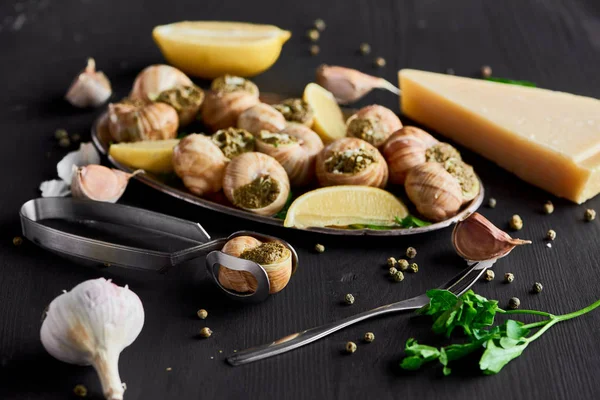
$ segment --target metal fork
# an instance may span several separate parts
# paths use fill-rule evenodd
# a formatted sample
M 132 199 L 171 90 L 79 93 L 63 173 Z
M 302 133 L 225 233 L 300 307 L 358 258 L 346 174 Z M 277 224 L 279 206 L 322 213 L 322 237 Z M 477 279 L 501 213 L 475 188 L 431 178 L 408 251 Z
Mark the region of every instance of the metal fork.
M 274 356 L 300 347 L 318 340 L 332 333 L 364 320 L 389 313 L 418 309 L 428 304 L 429 300 L 425 293 L 412 298 L 380 307 L 324 325 L 289 335 L 271 343 L 248 349 L 229 356 L 226 360 L 233 366 L 242 365 Z M 439 288 L 448 290 L 458 296 L 470 289 L 486 270 L 494 264 L 495 260 L 485 260 L 473 264 Z

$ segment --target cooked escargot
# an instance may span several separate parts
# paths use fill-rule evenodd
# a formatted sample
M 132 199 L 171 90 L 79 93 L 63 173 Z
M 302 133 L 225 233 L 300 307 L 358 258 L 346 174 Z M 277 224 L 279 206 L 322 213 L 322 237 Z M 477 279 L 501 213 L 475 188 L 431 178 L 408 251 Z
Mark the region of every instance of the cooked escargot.
M 309 127 L 311 127 L 314 121 L 314 111 L 308 103 L 302 99 L 298 98 L 289 98 L 278 104 L 272 106 L 281 113 L 288 122 L 294 122 L 303 124 Z
M 153 65 L 147 67 L 138 74 L 136 78 L 131 92 L 129 97 L 138 100 L 145 102 L 153 102 L 162 92 L 179 87 L 194 86 L 190 78 L 177 68 L 167 65 Z
M 176 137 L 178 126 L 178 116 L 176 110 L 172 107 L 163 103 L 154 103 L 146 104 L 135 101 L 123 101 L 125 102 L 109 104 L 108 111 L 108 129 L 112 139 L 116 142 L 127 142 L 147 140 L 157 140 L 172 139 Z
M 319 181 L 322 186 L 344 185 L 357 185 L 370 186 L 382 188 L 386 185 L 388 178 L 388 168 L 384 159 L 377 149 L 368 143 L 358 138 L 341 138 L 327 145 L 318 155 L 316 161 L 316 174 Z
M 201 89 L 194 85 L 189 86 L 181 86 L 163 91 L 154 100 L 157 102 L 165 103 L 173 107 L 178 112 L 180 126 L 185 126 L 193 122 L 197 116 L 204 99 L 204 93 Z
M 261 131 L 265 130 L 271 132 L 278 132 L 284 129 L 286 125 L 286 121 L 283 115 L 273 107 L 264 103 L 260 103 L 240 113 L 237 123 L 237 127 L 248 131 L 254 135 L 258 135 Z
M 283 167 L 287 173 L 292 186 L 302 186 L 311 182 L 315 173 L 315 160 L 318 154 L 324 147 L 322 140 L 316 133 L 306 126 L 298 123 L 290 123 L 284 130 L 279 133 L 273 133 L 266 131 L 262 131 L 257 137 L 257 141 L 256 146 L 258 151 L 269 155 L 276 159 Z
M 260 102 L 258 88 L 250 81 L 240 77 L 226 75 L 216 79 L 212 83 L 211 90 L 206 96 L 202 110 L 202 119 L 204 124 L 213 132 L 235 126 L 241 113 Z
M 209 137 L 199 134 L 190 134 L 182 139 L 173 150 L 173 165 L 175 173 L 181 178 L 185 186 L 193 193 L 200 196 L 220 191 L 222 187 L 224 173 L 229 160 L 218 147 Z
M 226 157 L 232 158 L 242 153 L 255 151 L 255 137 L 246 130 L 232 127 L 220 130 L 219 130 L 211 136 L 212 141 L 218 146 Z
M 286 172 L 277 160 L 265 154 L 254 152 L 247 152 L 239 155 L 232 159 L 226 169 L 223 181 L 223 188 L 225 196 L 235 206 L 260 215 L 273 215 L 282 209 L 288 197 L 290 189 L 289 179 Z
M 385 107 L 378 105 L 371 105 L 361 109 L 353 115 L 347 121 L 347 136 L 359 138 L 364 140 L 376 147 L 382 146 L 391 134 L 402 127 L 400 120 L 394 112 Z
M 222 252 L 237 257 L 250 260 L 256 262 L 264 268 L 268 275 L 271 294 L 281 291 L 288 283 L 290 279 L 292 270 L 292 255 L 290 250 L 285 246 L 278 242 L 262 242 L 255 238 L 250 236 L 238 236 L 228 241 L 222 249 Z M 244 271 L 231 270 L 224 266 L 220 266 L 218 274 L 219 283 L 227 289 L 242 293 L 256 291 L 257 283 L 253 275 Z
M 427 161 L 426 154 L 427 149 L 437 145 L 439 142 L 426 132 L 418 128 L 410 126 L 405 126 L 391 135 L 382 148 L 382 152 L 388 164 L 389 170 L 389 179 L 392 184 L 403 184 L 410 169 Z

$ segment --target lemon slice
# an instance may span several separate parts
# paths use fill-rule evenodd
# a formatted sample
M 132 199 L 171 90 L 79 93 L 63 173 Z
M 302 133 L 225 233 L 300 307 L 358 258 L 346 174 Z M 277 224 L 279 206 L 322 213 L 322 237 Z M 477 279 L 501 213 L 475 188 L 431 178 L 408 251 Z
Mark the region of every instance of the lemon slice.
M 180 139 L 168 139 L 170 140 L 142 141 L 130 143 L 120 143 L 111 145 L 109 151 L 109 155 L 118 162 L 136 169 L 142 169 L 148 172 L 157 173 L 168 173 L 173 171 L 172 162 L 173 149 L 178 143 Z
M 210 21 L 185 21 L 166 25 L 156 26 L 153 31 L 153 37 L 167 61 L 184 72 L 194 76 L 211 79 L 227 74 L 248 77 L 262 73 L 273 65 L 279 56 L 283 45 L 290 37 L 292 33 L 272 25 L 268 25 L 234 22 Z
M 309 83 L 305 88 L 303 96 L 303 100 L 307 102 L 314 110 L 314 124 L 312 128 L 317 133 L 326 144 L 335 140 L 346 136 L 346 126 L 343 114 L 333 94 L 316 83 Z
M 333 186 L 318 189 L 308 192 L 299 197 L 293 202 L 288 210 L 284 226 L 302 228 L 312 227 L 343 226 L 355 224 L 365 224 L 385 226 L 394 226 L 396 217 L 402 219 L 408 215 L 407 209 L 403 203 L 390 193 L 382 189 L 365 186 Z

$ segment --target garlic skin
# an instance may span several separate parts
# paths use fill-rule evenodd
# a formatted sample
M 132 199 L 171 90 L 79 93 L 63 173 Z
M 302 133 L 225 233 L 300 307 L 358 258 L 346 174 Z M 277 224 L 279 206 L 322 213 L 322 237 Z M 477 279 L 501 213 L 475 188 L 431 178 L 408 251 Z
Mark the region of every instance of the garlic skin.
M 316 82 L 333 94 L 339 104 L 345 104 L 352 103 L 359 100 L 375 88 L 385 89 L 397 95 L 400 95 L 400 90 L 391 83 L 382 78 L 372 76 L 353 69 L 337 66 L 321 65 L 316 72 Z
M 89 58 L 86 67 L 75 79 L 68 90 L 65 97 L 68 102 L 74 106 L 79 108 L 94 107 L 99 107 L 109 99 L 112 94 L 112 90 L 110 82 L 104 73 L 100 71 L 96 71 L 96 66 L 94 58 Z
M 324 148 L 324 144 L 318 134 L 303 124 L 295 123 L 289 123 L 287 127 L 278 134 L 272 134 L 267 132 L 263 132 L 257 137 L 256 144 L 257 150 L 274 158 L 282 165 L 288 175 L 291 186 L 304 186 L 310 183 L 313 179 L 315 175 L 315 160 L 320 151 Z M 266 135 L 274 136 L 281 135 L 287 135 L 297 140 L 288 144 L 281 144 L 269 143 L 263 139 Z
M 142 70 L 137 76 L 134 82 L 132 90 L 129 97 L 147 103 L 153 102 L 162 92 L 179 87 L 186 86 L 194 86 L 190 78 L 177 68 L 167 65 L 161 64 L 149 66 Z
M 382 152 L 388 164 L 389 170 L 389 179 L 392 184 L 404 184 L 408 171 L 416 166 L 426 162 L 426 149 L 439 143 L 438 141 L 426 132 L 418 128 L 409 126 L 405 126 L 393 133 L 384 144 L 382 148 Z
M 430 220 L 435 221 L 441 221 L 456 215 L 462 205 L 463 201 L 461 188 L 456 178 L 449 174 L 440 163 L 433 162 L 426 162 L 411 169 L 406 176 L 405 187 L 406 193 L 421 215 Z
M 179 120 L 176 109 L 164 103 L 141 104 L 136 102 L 120 102 L 122 103 L 109 104 L 108 115 L 108 129 L 114 141 L 119 142 L 131 142 L 147 140 L 159 140 L 172 139 L 176 138 L 179 124 Z
M 290 190 L 289 179 L 285 170 L 277 160 L 265 154 L 254 152 L 247 152 L 239 155 L 232 159 L 225 171 L 223 182 L 223 191 L 228 200 L 237 207 L 259 215 L 269 216 L 275 214 L 283 208 L 287 200 Z
M 375 147 L 368 143 L 360 139 L 347 137 L 336 140 L 325 147 L 318 155 L 316 159 L 316 172 L 317 178 L 321 186 L 347 185 L 355 185 L 370 186 L 384 188 L 387 183 L 388 177 L 388 167 L 383 157 Z M 330 170 L 330 163 L 337 157 L 350 157 L 352 162 L 356 164 L 362 162 L 360 155 L 364 158 L 368 156 L 371 162 L 363 168 L 356 171 L 344 172 L 337 170 Z
M 143 172 L 143 170 L 138 170 L 131 174 L 115 169 L 108 168 L 104 166 L 92 164 L 81 167 L 73 167 L 73 176 L 71 186 L 71 190 L 73 198 L 81 198 L 98 201 L 113 203 L 117 202 L 124 192 L 131 177 Z
M 479 213 L 475 212 L 455 225 L 452 234 L 452 243 L 458 255 L 469 261 L 480 261 L 496 259 L 503 257 L 510 253 L 516 246 L 533 243 L 528 240 L 515 239 L 497 227 Z
M 259 103 L 240 114 L 238 118 L 237 125 L 238 128 L 244 129 L 256 136 L 260 134 L 261 131 L 265 130 L 271 132 L 279 132 L 285 128 L 286 124 L 285 117 L 273 107 L 264 103 Z
M 347 121 L 347 136 L 352 137 L 356 137 L 364 140 L 376 147 L 381 147 L 386 141 L 391 134 L 403 127 L 400 120 L 393 111 L 385 107 L 378 105 L 371 105 L 363 108 L 350 117 Z
M 126 287 L 120 287 L 103 278 L 82 282 L 71 290 L 58 296 L 50 303 L 41 327 L 40 338 L 45 349 L 55 358 L 66 363 L 81 365 L 92 365 L 98 373 L 102 386 L 106 400 L 123 400 L 124 386 L 121 382 L 118 369 L 118 361 L 120 353 L 135 340 L 141 331 L 144 323 L 144 309 L 139 297 Z
M 182 138 L 173 151 L 173 157 L 172 161 L 175 173 L 181 178 L 186 188 L 198 196 L 202 196 L 221 191 L 224 173 L 229 160 L 218 147 L 210 138 L 200 134 L 191 134 Z
M 238 271 L 229 269 L 225 266 L 220 266 L 218 274 L 219 283 L 227 289 L 242 293 L 251 292 L 255 292 L 257 288 L 257 281 L 251 273 L 244 271 Z M 285 288 L 291 278 L 292 266 L 292 261 L 291 252 L 288 251 L 286 256 L 278 262 L 270 264 L 260 264 L 267 273 L 269 280 L 269 293 L 272 294 L 279 292 Z M 238 258 L 245 251 L 259 246 L 263 243 L 256 238 L 249 236 L 238 236 L 228 241 L 222 249 L 222 252 Z

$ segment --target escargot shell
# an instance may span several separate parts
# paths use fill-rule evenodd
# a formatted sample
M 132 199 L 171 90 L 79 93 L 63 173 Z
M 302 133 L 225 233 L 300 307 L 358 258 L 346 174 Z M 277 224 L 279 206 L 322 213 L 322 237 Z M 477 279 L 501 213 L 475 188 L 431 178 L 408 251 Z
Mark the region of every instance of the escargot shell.
M 240 113 L 237 123 L 237 127 L 248 131 L 254 135 L 258 135 L 261 131 L 265 130 L 271 132 L 279 132 L 284 129 L 286 125 L 286 121 L 283 115 L 273 107 L 264 103 L 260 103 Z
M 222 92 L 215 92 L 213 91 L 206 94 L 202 110 L 202 121 L 213 133 L 218 130 L 236 126 L 239 117 L 243 112 L 259 103 L 258 95 L 244 91 Z
M 382 146 L 388 138 L 394 132 L 401 128 L 402 124 L 400 120 L 393 111 L 385 107 L 378 105 L 370 105 L 361 109 L 349 118 L 347 122 L 347 136 L 356 137 L 364 140 L 376 147 Z
M 368 143 L 358 138 L 341 138 L 327 145 L 318 155 L 316 161 L 316 174 L 320 184 L 323 186 L 346 185 L 357 185 L 370 186 L 382 188 L 386 185 L 388 178 L 388 167 L 383 157 L 375 147 Z
M 183 86 L 194 86 L 190 78 L 177 68 L 167 65 L 161 64 L 147 67 L 139 73 L 134 82 L 132 90 L 130 94 L 130 98 L 146 102 L 152 102 L 164 91 Z
M 406 126 L 393 133 L 382 147 L 382 152 L 387 162 L 389 169 L 389 179 L 392 184 L 403 184 L 406 178 L 406 175 L 411 168 L 426 162 L 426 149 L 440 143 L 426 132 L 418 128 L 409 126 Z
M 158 103 L 142 104 L 135 102 L 120 102 L 122 103 L 109 104 L 108 113 L 108 129 L 113 140 L 117 142 L 127 142 L 147 140 L 157 140 L 172 139 L 176 137 L 178 126 L 178 116 L 176 110 L 172 107 L 163 103 Z

